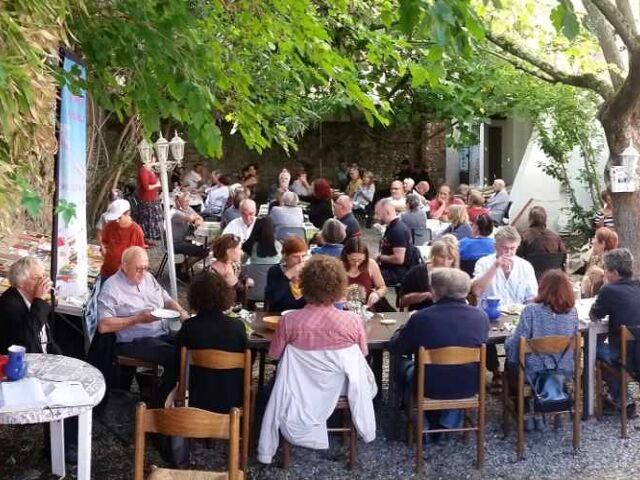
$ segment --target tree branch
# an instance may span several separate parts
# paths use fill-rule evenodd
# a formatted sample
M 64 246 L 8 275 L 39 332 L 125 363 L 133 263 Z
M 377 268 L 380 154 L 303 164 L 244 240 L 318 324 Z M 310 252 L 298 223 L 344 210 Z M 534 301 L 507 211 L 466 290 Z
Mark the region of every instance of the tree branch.
M 615 39 L 615 32 L 614 30 L 600 11 L 590 0 L 583 0 L 583 4 L 588 14 L 587 18 L 588 22 L 587 26 L 592 30 L 598 41 L 606 62 L 609 64 L 608 69 L 613 86 L 616 90 L 620 88 L 624 82 L 624 76 L 623 74 L 626 70 L 626 66 Z
M 636 18 L 630 5 L 629 0 L 616 0 L 616 3 L 619 10 L 622 13 L 623 17 L 627 19 L 634 34 L 636 37 L 638 34 L 638 23 Z
M 637 33 L 634 26 L 630 24 L 618 8 L 609 0 L 590 0 L 598 9 L 612 26 L 629 50 L 629 53 L 632 54 L 640 50 L 640 43 L 637 37 Z
M 520 61 L 497 52 L 489 49 L 482 49 L 486 52 L 512 65 L 516 69 L 547 82 L 552 83 L 559 83 L 556 79 L 546 75 L 541 72 L 527 67 Z
M 577 75 L 564 72 L 545 60 L 537 57 L 532 53 L 517 45 L 513 42 L 501 36 L 493 34 L 492 32 L 486 32 L 486 38 L 503 50 L 517 58 L 532 65 L 543 72 L 557 82 L 582 88 L 590 89 L 600 95 L 603 99 L 608 100 L 614 95 L 614 90 L 610 84 L 594 75 L 589 73 Z

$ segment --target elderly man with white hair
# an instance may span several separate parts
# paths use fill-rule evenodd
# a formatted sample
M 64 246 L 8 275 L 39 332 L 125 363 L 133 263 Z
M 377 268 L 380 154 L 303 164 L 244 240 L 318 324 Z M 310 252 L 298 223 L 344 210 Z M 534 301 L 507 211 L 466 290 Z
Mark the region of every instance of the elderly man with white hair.
M 402 182 L 398 180 L 393 180 L 390 185 L 390 197 L 388 197 L 394 207 L 398 213 L 405 211 L 406 207 L 406 203 L 405 196 L 404 187 Z
M 49 295 L 52 285 L 40 260 L 34 257 L 23 257 L 11 265 L 9 272 L 9 281 L 11 286 L 0 297 L 0 354 L 6 354 L 8 348 L 13 344 L 25 346 L 27 353 L 59 353 L 57 346 L 52 342 L 52 338 L 48 323 L 51 307 L 46 301 Z
M 240 238 L 241 242 L 244 243 L 250 236 L 255 224 L 257 210 L 255 201 L 249 199 L 245 199 L 240 204 L 240 217 L 233 220 L 227 225 L 223 231 L 223 234 L 233 234 Z
M 468 304 L 466 298 L 470 290 L 470 280 L 468 274 L 458 269 L 450 268 L 435 268 L 431 277 L 431 287 L 434 304 L 413 314 L 403 328 L 397 330 L 389 342 L 389 351 L 393 354 L 412 355 L 421 347 L 432 349 L 448 347 L 479 347 L 487 342 L 489 329 L 489 320 L 484 311 Z M 425 370 L 425 390 L 430 398 L 445 399 L 471 397 L 478 393 L 478 364 L 470 364 L 461 366 L 427 366 Z M 457 428 L 462 420 L 461 410 L 443 410 L 438 412 L 430 412 L 427 417 L 431 429 L 438 428 Z M 398 380 L 408 396 L 414 383 L 415 365 L 411 360 L 403 359 L 400 363 Z
M 170 309 L 178 312 L 183 321 L 189 314 L 163 289 L 149 272 L 149 260 L 146 251 L 139 247 L 130 247 L 124 251 L 120 269 L 105 282 L 98 297 L 98 329 L 100 333 L 116 333 L 116 354 L 160 364 L 164 367 L 164 371 L 159 400 L 163 400 L 175 385 L 177 377 L 177 353 L 172 339 L 159 318 L 152 316 L 151 312 L 156 309 Z
M 415 180 L 414 182 L 413 178 L 407 177 L 408 178 L 404 178 L 402 182 L 403 188 L 405 195 L 407 195 L 413 191 L 415 184 Z
M 335 218 L 345 225 L 346 229 L 346 236 L 345 241 L 351 238 L 361 236 L 362 232 L 358 221 L 353 214 L 353 203 L 351 199 L 348 195 L 340 195 L 334 203 L 334 208 Z
M 490 215 L 492 219 L 497 225 L 501 225 L 504 217 L 506 215 L 510 199 L 506 187 L 505 182 L 501 179 L 495 179 L 493 185 L 494 192 L 487 201 L 486 206 L 490 211 Z

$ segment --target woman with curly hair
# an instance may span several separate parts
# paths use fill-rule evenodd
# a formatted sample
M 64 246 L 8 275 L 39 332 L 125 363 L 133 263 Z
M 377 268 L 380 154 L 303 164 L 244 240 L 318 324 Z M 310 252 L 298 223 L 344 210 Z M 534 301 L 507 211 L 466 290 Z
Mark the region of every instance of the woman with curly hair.
M 186 320 L 176 338 L 176 343 L 179 347 L 184 346 L 190 349 L 213 349 L 231 352 L 244 352 L 248 345 L 247 335 L 244 324 L 240 319 L 227 317 L 223 312 L 232 306 L 234 299 L 232 291 L 226 287 L 224 279 L 212 272 L 205 271 L 195 277 L 188 290 L 188 299 L 191 309 L 197 312 L 195 316 Z M 215 370 L 193 366 L 189 370 L 189 405 L 219 413 L 227 414 L 232 407 L 241 407 L 243 399 L 243 369 Z
M 332 198 L 331 187 L 327 180 L 323 178 L 318 178 L 313 181 L 313 193 L 310 199 L 309 210 L 309 221 L 320 230 L 326 220 L 333 217 Z
M 279 359 L 288 344 L 303 350 L 333 350 L 358 345 L 365 356 L 368 352 L 367 342 L 362 320 L 356 313 L 337 309 L 334 304 L 344 298 L 348 282 L 346 273 L 342 264 L 337 258 L 326 256 L 315 256 L 310 259 L 302 269 L 300 276 L 301 287 L 307 302 L 303 309 L 288 313 L 281 318 L 270 345 L 269 356 L 274 359 Z

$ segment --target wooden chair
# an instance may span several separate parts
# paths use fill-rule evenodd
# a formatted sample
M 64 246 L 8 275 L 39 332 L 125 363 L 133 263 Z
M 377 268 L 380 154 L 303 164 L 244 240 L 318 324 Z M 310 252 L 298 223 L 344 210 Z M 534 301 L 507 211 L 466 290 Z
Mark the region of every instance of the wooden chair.
M 159 364 L 131 357 L 120 355 L 116 355 L 114 362 L 118 370 L 118 380 L 120 377 L 120 367 L 128 367 L 136 369 L 140 368 L 150 370 L 153 372 L 153 379 L 151 387 L 151 399 L 154 403 L 158 400 L 158 384 L 160 380 Z
M 237 408 L 232 408 L 229 414 L 219 414 L 195 408 L 186 407 L 162 409 L 147 409 L 145 403 L 141 402 L 137 404 L 135 432 L 134 469 L 133 480 L 144 480 L 144 462 L 146 434 L 150 433 L 191 438 L 206 438 L 229 439 L 228 472 L 211 472 L 180 470 L 161 468 L 153 468 L 147 480 L 189 480 L 195 478 L 202 480 L 241 480 L 244 472 L 239 469 L 239 421 L 240 413 Z
M 412 395 L 408 413 L 409 418 L 408 425 L 409 443 L 415 434 L 415 455 L 416 471 L 420 472 L 423 462 L 423 435 L 426 433 L 453 432 L 457 431 L 464 432 L 465 440 L 469 431 L 477 431 L 477 439 L 476 468 L 481 468 L 484 461 L 485 398 L 485 381 L 486 347 L 484 344 L 477 348 L 459 347 L 446 347 L 428 350 L 423 347 L 419 349 L 417 356 L 416 395 L 414 400 Z M 472 363 L 479 363 L 478 394 L 468 398 L 452 399 L 433 399 L 428 397 L 428 392 L 425 392 L 425 365 L 463 365 Z M 477 410 L 477 419 L 476 426 L 472 426 L 469 418 L 466 414 L 463 427 L 454 429 L 424 429 L 423 413 L 427 411 L 440 410 L 451 409 Z M 415 411 L 416 417 L 416 428 L 414 432 L 411 416 Z
M 596 415 L 600 420 L 603 415 L 603 371 L 620 381 L 620 388 L 621 404 L 623 398 L 626 399 L 627 386 L 629 382 L 638 381 L 638 378 L 633 375 L 628 367 L 629 346 L 640 339 L 640 328 L 636 327 L 629 327 L 622 325 L 620 328 L 620 362 L 616 364 L 612 364 L 601 360 L 596 359 L 596 373 L 595 377 L 596 385 Z M 627 413 L 625 404 L 625 408 L 620 408 L 621 413 L 620 417 L 621 423 L 621 438 L 627 438 Z
M 243 369 L 243 400 L 242 407 L 239 411 L 241 416 L 242 425 L 241 464 L 241 469 L 245 472 L 247 467 L 251 432 L 251 422 L 254 418 L 255 394 L 251 389 L 251 351 L 247 349 L 241 353 L 210 349 L 195 349 L 189 350 L 182 346 L 180 354 L 180 370 L 177 397 L 182 405 L 186 405 L 186 394 L 188 387 L 187 365 L 216 370 Z
M 516 447 L 518 458 L 522 458 L 524 451 L 525 398 L 532 398 L 533 393 L 530 385 L 526 383 L 524 366 L 526 354 L 536 352 L 543 355 L 562 354 L 566 349 L 573 350 L 574 358 L 573 393 L 573 404 L 571 409 L 554 412 L 545 412 L 546 415 L 556 416 L 567 413 L 572 414 L 573 428 L 573 446 L 575 450 L 580 447 L 581 385 L 581 336 L 578 334 L 570 336 L 552 335 L 528 340 L 521 336 L 518 346 L 519 364 L 517 373 L 505 369 L 503 376 L 503 428 L 506 436 L 510 430 L 510 420 L 512 415 L 517 421 L 517 443 Z M 513 387 L 516 392 L 510 392 Z M 530 416 L 534 412 L 529 412 Z
M 343 427 L 334 427 L 326 429 L 330 433 L 343 433 L 344 442 L 349 445 L 348 467 L 351 471 L 356 466 L 357 458 L 357 432 L 352 421 L 350 407 L 346 397 L 340 397 L 337 403 L 334 411 L 340 411 L 343 416 Z M 291 459 L 291 445 L 281 434 L 281 441 L 283 457 L 283 468 L 288 470 Z

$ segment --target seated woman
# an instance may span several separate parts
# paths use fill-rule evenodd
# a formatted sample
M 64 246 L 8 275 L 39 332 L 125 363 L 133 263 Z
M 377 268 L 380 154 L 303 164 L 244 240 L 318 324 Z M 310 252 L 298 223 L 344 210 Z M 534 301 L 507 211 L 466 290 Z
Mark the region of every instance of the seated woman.
M 372 171 L 365 171 L 363 175 L 362 183 L 353 196 L 353 210 L 364 210 L 371 206 L 375 193 L 375 186 Z
M 512 371 L 516 371 L 518 367 L 518 345 L 520 337 L 529 339 L 552 335 L 574 335 L 578 330 L 578 317 L 575 305 L 575 300 L 571 280 L 565 273 L 558 269 L 545 271 L 540 281 L 538 289 L 538 294 L 533 303 L 528 304 L 523 310 L 518 324 L 514 332 L 505 342 L 505 348 L 507 359 L 507 368 Z M 526 356 L 525 363 L 526 378 L 534 382 L 536 377 L 539 372 L 548 368 L 554 368 L 556 363 L 551 359 L 544 359 L 549 356 L 532 354 Z M 569 352 L 561 358 L 558 354 L 555 359 L 558 364 L 558 368 L 564 372 L 573 372 L 573 354 Z M 535 429 L 545 429 L 544 419 L 538 415 L 535 419 L 528 418 L 524 428 L 531 431 L 535 425 Z
M 597 230 L 592 242 L 591 254 L 588 261 L 585 266 L 586 270 L 581 283 L 581 295 L 585 298 L 590 298 L 596 296 L 604 281 L 604 272 L 602 258 L 605 252 L 612 250 L 618 247 L 618 236 L 616 232 L 606 227 L 602 227 Z
M 234 299 L 231 291 L 226 287 L 226 283 L 222 277 L 211 272 L 205 271 L 193 278 L 188 291 L 188 299 L 190 308 L 198 313 L 184 322 L 176 337 L 176 344 L 191 349 L 213 349 L 231 352 L 244 352 L 248 345 L 247 336 L 244 323 L 238 318 L 228 318 L 222 313 L 232 306 Z M 241 407 L 243 400 L 243 369 L 215 370 L 192 366 L 189 371 L 189 406 L 224 414 L 234 407 Z
M 407 210 L 400 215 L 400 220 L 411 229 L 422 229 L 426 228 L 427 215 L 426 210 L 422 205 L 420 197 L 416 194 L 410 193 L 406 197 Z
M 245 290 L 253 285 L 253 281 L 242 274 L 240 264 L 242 255 L 241 242 L 240 238 L 232 234 L 223 234 L 213 242 L 213 254 L 216 260 L 210 266 L 211 271 L 217 274 L 224 279 L 230 290 L 234 292 L 236 301 L 241 302 L 244 298 Z
M 378 264 L 369 255 L 369 251 L 365 240 L 360 237 L 353 237 L 346 242 L 342 251 L 341 259 L 346 272 L 347 272 L 348 284 L 359 287 L 360 293 L 360 297 L 369 309 L 377 312 L 394 311 L 385 298 L 387 289 Z
M 229 185 L 230 183 L 229 178 L 225 175 L 221 175 L 217 176 L 215 172 L 212 172 L 212 181 L 217 182 L 208 191 L 204 204 L 203 212 L 203 216 L 210 216 L 221 215 L 227 204 L 228 199 L 230 195 Z
M 469 193 L 468 200 L 469 205 L 467 208 L 468 218 L 471 223 L 475 222 L 479 216 L 484 214 L 489 215 L 491 211 L 483 205 L 485 205 L 485 200 L 481 192 L 477 190 L 473 190 Z
M 302 308 L 306 303 L 300 285 L 300 273 L 308 253 L 306 242 L 300 238 L 296 237 L 289 237 L 284 241 L 282 249 L 283 256 L 282 264 L 271 267 L 268 272 L 265 293 L 265 301 L 269 312 L 280 313 L 285 310 Z
M 595 216 L 593 220 L 593 227 L 595 232 L 600 228 L 605 227 L 611 229 L 615 229 L 615 225 L 613 215 L 613 209 L 611 193 L 604 189 L 601 193 L 602 207 L 598 211 Z
M 459 240 L 467 237 L 471 237 L 473 234 L 471 227 L 468 221 L 467 208 L 463 205 L 454 205 L 449 206 L 448 222 L 449 220 L 450 225 L 442 234 L 452 234 Z
M 349 167 L 349 182 L 345 190 L 345 193 L 352 198 L 354 197 L 356 193 L 360 188 L 362 184 L 362 180 L 359 168 L 355 166 Z
M 282 225 L 284 226 L 303 227 L 304 221 L 304 217 L 302 209 L 298 204 L 298 195 L 291 191 L 285 191 L 280 198 L 280 205 L 274 206 L 269 213 L 275 227 Z
M 294 181 L 291 186 L 291 190 L 295 193 L 300 197 L 306 197 L 310 196 L 312 192 L 312 188 L 308 181 L 307 171 L 301 166 L 297 171 L 297 177 Z
M 317 228 L 321 229 L 326 220 L 333 217 L 332 197 L 331 188 L 327 180 L 323 178 L 318 178 L 313 181 L 313 194 L 310 199 L 309 208 L 309 221 Z
M 437 268 L 457 268 L 459 265 L 459 254 L 457 246 L 454 242 L 445 239 L 436 241 L 431 246 L 429 262 L 412 267 L 406 274 L 402 281 L 401 288 L 400 307 L 409 307 L 409 310 L 419 310 L 428 307 L 432 305 L 432 294 L 430 290 L 430 272 Z M 430 262 L 431 266 L 427 267 Z
M 246 253 L 251 264 L 279 264 L 282 258 L 282 247 L 281 243 L 275 240 L 274 227 L 271 217 L 267 216 L 257 218 L 251 234 L 242 246 L 242 250 Z
M 493 222 L 491 218 L 488 214 L 482 214 L 476 218 L 476 220 L 472 225 L 473 236 L 464 238 L 459 242 L 460 260 L 469 261 L 477 260 L 481 257 L 495 253 L 495 241 L 491 236 L 493 229 Z
M 344 224 L 338 220 L 331 217 L 330 219 L 326 220 L 321 230 L 320 235 L 323 244 L 319 247 L 314 248 L 311 253 L 314 255 L 318 255 L 318 254 L 338 257 L 342 254 L 343 247 L 342 243 L 346 237 L 346 228 Z
M 518 249 L 518 255 L 526 259 L 530 255 L 550 253 L 562 253 L 566 252 L 565 246 L 559 235 L 547 228 L 547 213 L 543 206 L 534 206 L 529 213 L 529 228 L 522 233 L 522 240 Z

